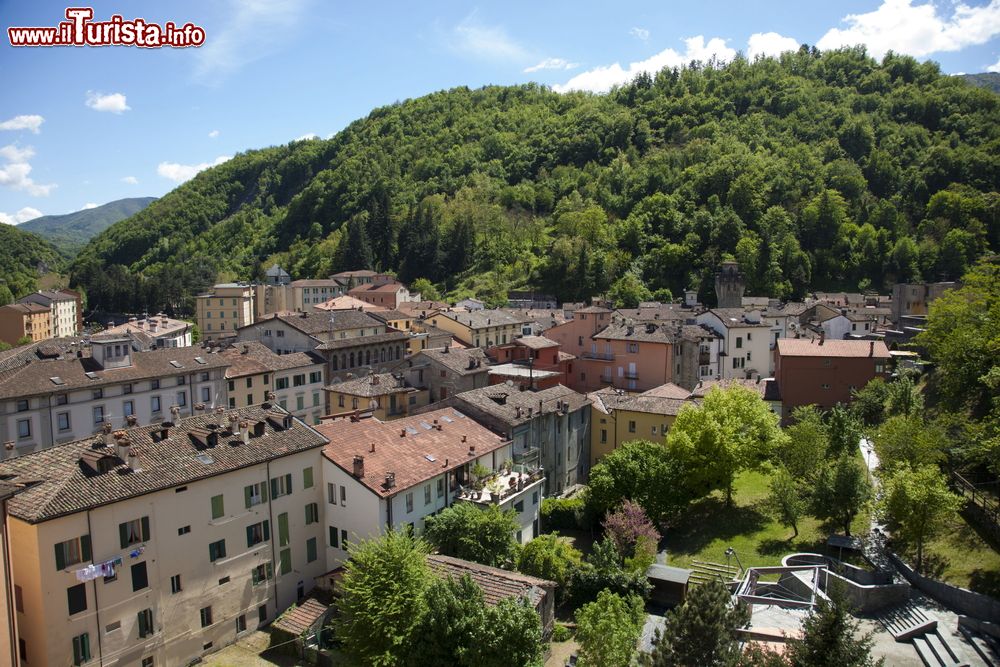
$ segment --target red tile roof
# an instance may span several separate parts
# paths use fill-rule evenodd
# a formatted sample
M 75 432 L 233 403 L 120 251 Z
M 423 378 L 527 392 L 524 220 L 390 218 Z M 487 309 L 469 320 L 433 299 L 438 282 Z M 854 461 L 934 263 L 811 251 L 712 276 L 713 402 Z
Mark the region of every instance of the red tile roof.
M 537 607 L 547 590 L 551 592 L 557 586 L 554 582 L 465 560 L 431 553 L 427 558 L 428 565 L 435 574 L 452 578 L 468 575 L 483 591 L 485 602 L 492 606 L 507 598 L 520 598 L 527 599 L 532 607 Z
M 792 339 L 777 339 L 778 356 L 821 357 L 851 357 L 855 358 L 870 357 L 887 359 L 890 357 L 888 348 L 883 341 L 849 340 L 825 340 L 821 343 L 819 339 Z
M 328 607 L 315 599 L 310 597 L 297 606 L 289 609 L 283 613 L 279 619 L 273 624 L 273 628 L 287 632 L 296 637 L 303 635 L 318 621 L 326 614 Z

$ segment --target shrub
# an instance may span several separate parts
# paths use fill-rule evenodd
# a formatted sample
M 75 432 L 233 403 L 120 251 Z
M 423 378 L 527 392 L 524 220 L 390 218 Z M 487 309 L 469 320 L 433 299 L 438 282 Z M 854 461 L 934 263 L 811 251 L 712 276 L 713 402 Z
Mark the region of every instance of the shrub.
M 541 507 L 541 514 L 543 530 L 547 532 L 564 529 L 575 529 L 582 526 L 585 507 L 585 500 L 580 496 L 572 498 L 544 498 Z

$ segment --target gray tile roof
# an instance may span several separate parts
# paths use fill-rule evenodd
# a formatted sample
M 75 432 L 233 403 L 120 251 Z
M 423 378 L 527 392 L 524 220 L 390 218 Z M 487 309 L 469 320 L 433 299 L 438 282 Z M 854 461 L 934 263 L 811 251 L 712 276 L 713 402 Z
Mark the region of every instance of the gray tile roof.
M 0 463 L 0 475 L 8 482 L 27 486 L 8 503 L 10 514 L 32 524 L 203 479 L 325 445 L 326 438 L 300 421 L 292 419 L 290 428 L 282 429 L 280 416 L 285 414 L 259 406 L 227 411 L 222 415 L 212 413 L 189 417 L 170 429 L 167 439 L 160 439 L 161 425 L 134 427 L 125 431 L 140 464 L 136 471 L 120 459 L 109 459 L 115 466 L 103 474 L 95 471 L 93 463 L 104 457 L 115 457 L 114 447 L 108 448 L 98 436 L 55 446 Z M 241 420 L 263 424 L 263 434 L 244 443 L 229 432 L 226 417 L 234 413 Z M 218 443 L 213 447 L 205 447 L 190 436 L 195 429 L 207 429 L 221 422 L 226 425 L 218 429 Z
M 467 312 L 440 312 L 437 317 L 446 317 L 472 329 L 480 329 L 497 326 L 503 326 L 528 323 L 530 319 L 519 315 L 515 315 L 509 312 L 496 309 Z
M 662 343 L 673 343 L 676 339 L 676 325 L 665 323 L 644 322 L 632 324 L 612 324 L 593 336 L 594 339 L 617 340 Z
M 220 354 L 231 362 L 226 374 L 227 379 L 245 376 L 324 364 L 324 360 L 320 355 L 310 352 L 300 352 L 288 354 L 278 355 L 262 344 L 254 341 L 234 343 L 232 347 L 224 349 Z
M 368 398 L 393 394 L 413 392 L 417 390 L 408 386 L 389 373 L 382 373 L 369 375 L 338 383 L 325 387 L 326 390 L 355 396 Z
M 374 319 L 366 313 L 353 310 L 315 312 L 309 313 L 287 312 L 267 316 L 255 323 L 241 328 L 240 330 L 261 325 L 273 319 L 278 320 L 308 335 L 326 334 L 332 331 L 384 326 L 384 323 Z
M 437 348 L 421 350 L 413 356 L 412 360 L 415 365 L 419 364 L 422 357 L 433 360 L 460 375 L 467 375 L 488 371 L 488 360 L 482 348 Z
M 455 394 L 456 407 L 460 410 L 467 404 L 491 415 L 509 426 L 525 423 L 538 416 L 539 412 L 547 414 L 556 412 L 561 404 L 567 405 L 569 411 L 575 411 L 589 404 L 587 397 L 560 384 L 540 391 L 520 391 L 502 384 L 498 384 Z
M 383 333 L 341 339 L 339 338 L 321 344 L 316 347 L 317 350 L 339 350 L 368 345 L 404 341 L 408 341 L 409 333 L 394 330 Z

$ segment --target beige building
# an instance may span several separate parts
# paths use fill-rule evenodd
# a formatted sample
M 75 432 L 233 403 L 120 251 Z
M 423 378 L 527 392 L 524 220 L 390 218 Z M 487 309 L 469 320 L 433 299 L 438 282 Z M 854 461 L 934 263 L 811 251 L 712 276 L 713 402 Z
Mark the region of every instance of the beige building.
M 637 440 L 646 440 L 654 442 L 663 442 L 678 413 L 685 405 L 694 404 L 688 397 L 688 391 L 678 385 L 669 384 L 638 394 L 629 394 L 620 389 L 606 388 L 588 395 L 591 401 L 591 466 L 626 442 Z
M 488 359 L 481 348 L 465 348 L 442 347 L 424 349 L 414 355 L 399 367 L 409 383 L 413 386 L 429 390 L 431 401 L 439 401 L 463 392 L 484 387 L 489 384 L 489 370 Z
M 429 392 L 409 386 L 401 376 L 397 377 L 389 373 L 369 375 L 345 381 L 326 387 L 330 415 L 339 415 L 361 411 L 370 411 L 374 417 L 382 421 L 397 419 L 408 415 L 411 411 L 428 404 Z
M 242 342 L 234 345 L 221 353 L 231 364 L 226 373 L 228 400 L 229 408 L 241 408 L 272 400 L 307 424 L 318 424 L 321 417 L 326 414 L 326 404 L 323 392 L 325 372 L 325 363 L 322 357 L 312 352 L 301 352 L 279 355 L 258 342 Z
M 160 312 L 159 314 L 142 318 L 132 317 L 126 322 L 117 326 L 110 326 L 102 333 L 129 335 L 135 340 L 140 341 L 145 349 L 187 347 L 192 345 L 192 322 L 170 318 Z
M 19 340 L 26 337 L 30 338 L 33 343 L 51 338 L 51 311 L 49 307 L 33 303 L 17 303 L 0 307 L 0 340 L 11 345 L 16 345 Z
M 212 293 L 196 297 L 196 320 L 205 340 L 210 340 L 234 335 L 238 328 L 251 324 L 255 321 L 254 300 L 254 286 L 244 283 L 225 283 L 214 285 Z
M 17 654 L 16 601 L 14 595 L 12 576 L 12 560 L 7 526 L 8 506 L 10 500 L 21 488 L 20 486 L 0 481 L 0 536 L 0 591 L 0 664 L 6 664 L 13 665 L 17 664 Z
M 502 310 L 482 310 L 471 312 L 439 312 L 429 318 L 432 325 L 449 333 L 467 346 L 488 348 L 512 342 L 515 336 L 531 335 L 532 322 L 528 319 Z
M 71 294 L 54 290 L 37 291 L 20 299 L 19 303 L 32 303 L 51 309 L 51 337 L 68 337 L 76 335 L 78 326 L 77 297 Z
M 313 588 L 315 578 L 325 571 L 321 450 L 327 439 L 287 414 L 260 406 L 219 414 L 207 414 L 186 419 L 171 427 L 148 426 L 66 444 L 0 464 L 0 473 L 28 486 L 9 501 L 8 529 L 15 558 L 13 575 L 21 665 L 99 664 L 144 667 L 187 665 L 271 621 Z

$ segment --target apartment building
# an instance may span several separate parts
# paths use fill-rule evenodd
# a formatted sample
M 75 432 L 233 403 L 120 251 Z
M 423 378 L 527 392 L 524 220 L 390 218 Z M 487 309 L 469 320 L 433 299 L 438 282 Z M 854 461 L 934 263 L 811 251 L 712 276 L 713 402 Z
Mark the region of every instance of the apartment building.
M 411 411 L 428 404 L 429 391 L 409 386 L 401 374 L 382 373 L 368 375 L 334 384 L 326 387 L 328 414 L 336 416 L 359 411 L 369 411 L 373 416 L 381 421 L 387 421 L 407 416 Z
M 403 373 L 409 385 L 429 390 L 429 401 L 439 401 L 463 392 L 487 386 L 489 382 L 489 372 L 488 359 L 481 348 L 456 348 L 449 347 L 422 349 L 399 367 L 399 372 Z
M 255 320 L 254 303 L 254 286 L 246 283 L 223 283 L 214 286 L 211 293 L 197 296 L 195 300 L 196 308 L 196 321 L 202 332 L 202 337 L 206 340 L 233 336 L 239 328 L 252 324 Z
M 220 352 L 231 364 L 226 371 L 228 402 L 229 408 L 241 408 L 269 401 L 274 402 L 297 418 L 308 424 L 318 424 L 321 417 L 326 414 L 326 402 L 323 390 L 325 383 L 325 360 L 314 352 L 299 352 L 283 355 L 276 354 L 262 344 L 255 342 L 243 342 L 226 349 Z
M 78 335 L 78 297 L 73 294 L 55 290 L 45 290 L 33 293 L 21 298 L 18 302 L 23 304 L 32 303 L 49 308 L 51 312 L 51 337 L 68 337 Z
M 23 338 L 30 338 L 31 342 L 37 342 L 51 338 L 51 308 L 34 303 L 19 303 L 0 306 L 0 340 L 14 346 Z
M 389 282 L 375 283 L 360 285 L 349 290 L 348 295 L 358 299 L 369 304 L 389 309 L 395 309 L 401 303 L 409 301 L 420 301 L 420 293 L 411 294 L 409 290 L 404 284 L 394 280 Z
M 581 359 L 588 358 L 588 354 L 593 352 L 591 338 L 612 323 L 613 311 L 609 309 L 597 306 L 589 306 L 573 310 L 571 319 L 546 329 L 545 336 L 559 343 L 563 351 L 572 354 Z M 577 382 L 572 382 L 570 386 L 577 388 Z
M 291 282 L 287 288 L 290 292 L 290 296 L 287 300 L 291 310 L 310 312 L 316 309 L 318 305 L 345 294 L 344 286 L 335 279 L 304 279 Z
M 716 332 L 722 339 L 719 369 L 720 379 L 770 377 L 773 373 L 774 366 L 771 352 L 770 325 L 762 317 L 760 311 L 745 311 L 741 308 L 713 308 L 696 316 L 696 322 Z
M 67 443 L 0 464 L 0 474 L 27 487 L 10 500 L 8 525 L 12 549 L 16 554 L 13 571 L 21 665 L 118 664 L 148 667 L 190 664 L 270 621 L 313 588 L 314 579 L 327 570 L 321 543 L 325 539 L 320 455 L 326 438 L 284 412 L 257 405 L 223 414 L 207 413 L 168 424 L 141 427 Z
M 4 374 L 0 381 L 0 438 L 4 443 L 3 458 L 16 457 L 63 442 L 81 439 L 103 430 L 124 427 L 130 423 L 147 424 L 189 415 L 199 407 L 206 410 L 226 404 L 227 395 L 224 374 L 229 362 L 224 356 L 199 347 L 161 349 L 145 352 L 134 351 L 129 336 L 97 335 L 89 343 L 53 358 L 30 360 Z
M 423 532 L 426 518 L 458 502 L 470 502 L 484 508 L 491 504 L 515 511 L 519 528 L 515 537 L 524 544 L 537 534 L 543 479 L 538 469 L 509 464 L 512 458 L 511 443 L 457 410 L 444 408 L 386 423 L 372 417 L 340 417 L 324 421 L 316 429 L 330 440 L 324 449 L 323 476 L 326 486 L 327 563 L 332 569 L 344 563 L 349 543 L 374 537 L 389 529 Z M 488 477 L 476 478 L 472 472 L 478 465 L 489 471 Z
M 898 326 L 904 317 L 915 316 L 928 316 L 930 304 L 948 290 L 957 288 L 961 284 L 954 282 L 938 282 L 936 283 L 894 284 L 892 289 L 891 307 L 891 320 Z
M 591 402 L 591 435 L 590 466 L 625 443 L 635 440 L 648 440 L 654 442 L 663 442 L 678 413 L 686 406 L 695 404 L 688 396 L 688 391 L 679 386 L 670 384 L 664 387 L 675 390 L 665 394 L 662 387 L 638 394 L 629 394 L 622 390 L 608 387 L 588 395 Z
M 589 469 L 590 453 L 590 405 L 587 397 L 561 385 L 538 391 L 522 391 L 502 385 L 494 385 L 454 395 L 449 401 L 458 410 L 513 441 L 513 462 L 544 468 L 546 480 L 545 494 L 556 494 L 575 484 L 585 483 Z
M 440 312 L 429 318 L 433 326 L 448 332 L 467 346 L 487 348 L 508 343 L 516 336 L 531 334 L 531 320 L 502 310 L 488 309 L 474 312 Z
M 187 347 L 192 345 L 192 323 L 168 317 L 160 312 L 159 314 L 142 318 L 132 317 L 126 322 L 117 326 L 110 326 L 102 333 L 111 334 L 130 335 L 135 340 L 141 341 L 145 349 Z

